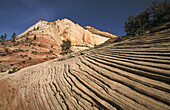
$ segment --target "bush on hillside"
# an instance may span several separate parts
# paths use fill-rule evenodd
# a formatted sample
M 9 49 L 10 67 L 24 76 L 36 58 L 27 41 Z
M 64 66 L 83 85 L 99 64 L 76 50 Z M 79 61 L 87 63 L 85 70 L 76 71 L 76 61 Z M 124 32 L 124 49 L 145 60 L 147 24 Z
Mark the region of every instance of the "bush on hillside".
M 8 48 L 5 48 L 5 52 L 9 52 Z
M 11 41 L 14 42 L 15 42 L 16 33 L 14 32 L 11 37 L 12 37 Z
M 71 41 L 67 39 L 68 40 L 63 40 L 61 45 L 60 45 L 62 48 L 62 52 L 59 54 L 64 55 L 72 52 L 70 48 L 71 48 Z
M 33 40 L 36 40 L 37 36 L 35 34 Z
M 29 61 L 30 60 L 33 58 L 29 57 Z
M 8 71 L 8 74 L 11 74 L 16 72 L 20 70 L 20 68 L 18 68 L 18 69 L 14 67 Z
M 1 41 L 5 41 L 6 37 L 7 39 L 7 34 L 2 35 L 0 37 Z

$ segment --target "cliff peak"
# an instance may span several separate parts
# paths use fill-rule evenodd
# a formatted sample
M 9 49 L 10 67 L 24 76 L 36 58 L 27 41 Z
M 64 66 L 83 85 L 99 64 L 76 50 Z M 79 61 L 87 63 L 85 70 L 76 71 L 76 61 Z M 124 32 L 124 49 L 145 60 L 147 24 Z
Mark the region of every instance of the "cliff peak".
M 2 53 L 7 56 L 5 56 L 0 58 L 2 60 L 5 67 L 10 68 L 16 67 L 17 68 L 21 68 L 46 61 L 47 61 L 51 59 L 62 57 L 61 56 L 60 54 L 62 49 L 61 48 L 62 40 L 70 39 L 72 47 L 70 48 L 75 52 L 81 50 L 88 49 L 95 46 L 105 42 L 106 41 L 111 38 L 113 38 L 109 36 L 113 34 L 102 34 L 105 33 L 94 28 L 92 28 L 98 31 L 94 32 L 92 30 L 83 28 L 83 27 L 78 24 L 73 22 L 70 20 L 66 18 L 62 19 L 59 19 L 55 21 L 50 21 L 40 20 L 35 24 L 29 28 L 24 32 L 16 37 L 16 41 L 17 42 L 13 43 L 9 41 L 6 43 L 6 47 L 0 46 Z M 7 55 L 9 54 L 5 52 L 5 48 L 7 51 L 11 53 L 11 55 Z M 7 62 L 6 59 L 10 59 Z M 116 35 L 115 38 L 117 38 Z

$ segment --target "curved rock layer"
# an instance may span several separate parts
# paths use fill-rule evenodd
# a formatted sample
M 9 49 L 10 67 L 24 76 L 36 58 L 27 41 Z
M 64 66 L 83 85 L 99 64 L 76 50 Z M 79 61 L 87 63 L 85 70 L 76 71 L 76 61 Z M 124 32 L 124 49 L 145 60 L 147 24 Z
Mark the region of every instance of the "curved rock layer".
M 11 110 L 13 109 L 17 110 L 21 109 L 28 110 L 47 110 L 54 109 L 58 110 L 67 109 L 71 110 L 78 109 L 92 109 L 129 110 L 170 110 L 170 37 L 170 28 L 169 30 L 160 32 L 155 34 L 151 34 L 137 38 L 111 44 L 100 48 L 85 52 L 84 55 L 75 57 L 64 61 L 58 61 L 54 60 L 23 69 L 13 74 L 1 76 L 0 79 L 0 109 L 3 110 L 7 109 Z

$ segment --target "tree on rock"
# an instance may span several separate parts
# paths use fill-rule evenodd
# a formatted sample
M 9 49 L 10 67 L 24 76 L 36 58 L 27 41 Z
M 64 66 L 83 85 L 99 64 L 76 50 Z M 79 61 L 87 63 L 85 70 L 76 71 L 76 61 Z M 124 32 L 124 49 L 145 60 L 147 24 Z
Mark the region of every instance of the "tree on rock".
M 151 16 L 153 20 L 154 26 L 161 23 L 165 23 L 170 21 L 170 1 L 165 0 L 164 2 L 159 3 L 155 1 L 154 0 L 151 6 L 151 10 L 152 16 Z
M 64 55 L 72 52 L 70 48 L 71 48 L 71 42 L 68 38 L 67 40 L 62 40 L 62 44 L 60 45 L 62 48 L 62 52 L 59 54 Z
M 126 35 L 138 36 L 136 35 L 141 35 L 145 34 L 148 30 L 156 26 L 158 26 L 170 21 L 170 2 L 166 0 L 164 2 L 158 3 L 155 1 L 153 1 L 152 5 L 148 8 L 145 9 L 145 11 L 141 12 L 135 16 L 134 15 L 130 15 L 126 21 L 124 25 L 125 31 L 128 34 Z
M 2 45 L 4 45 L 4 42 L 7 36 L 7 34 L 4 34 L 3 36 L 2 34 L 0 38 L 2 42 Z
M 32 40 L 36 40 L 37 36 L 35 35 L 34 34 L 34 39 Z
M 6 41 L 5 40 L 7 36 L 7 34 L 3 34 L 5 35 L 1 35 L 1 37 L 0 37 L 2 41 Z
M 11 37 L 12 37 L 12 40 L 10 41 L 15 42 L 16 33 L 14 32 Z

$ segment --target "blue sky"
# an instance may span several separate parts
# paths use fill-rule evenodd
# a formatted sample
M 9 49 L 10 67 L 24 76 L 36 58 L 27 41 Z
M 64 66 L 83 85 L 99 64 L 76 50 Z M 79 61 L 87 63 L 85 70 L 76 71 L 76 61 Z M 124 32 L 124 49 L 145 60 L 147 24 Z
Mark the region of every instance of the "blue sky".
M 115 34 L 119 36 L 121 36 L 125 35 L 124 28 L 124 23 L 130 14 L 136 14 L 148 7 L 152 4 L 152 0 L 0 0 L 0 35 L 7 33 L 8 39 L 11 38 L 12 33 L 14 32 L 18 35 L 25 31 L 28 28 L 33 25 L 40 20 L 42 20 L 53 21 L 58 19 L 67 18 L 83 26 L 90 25 L 100 30 L 106 31 Z M 163 0 L 155 0 L 159 2 L 165 1 Z

